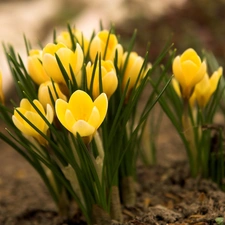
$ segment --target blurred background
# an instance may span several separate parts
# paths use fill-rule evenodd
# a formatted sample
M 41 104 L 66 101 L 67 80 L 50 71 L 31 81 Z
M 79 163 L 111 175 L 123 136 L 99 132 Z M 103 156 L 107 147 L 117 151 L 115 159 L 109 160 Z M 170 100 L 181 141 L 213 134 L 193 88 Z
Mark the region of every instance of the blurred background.
M 52 40 L 53 29 L 55 28 L 58 33 L 65 30 L 68 22 L 85 33 L 86 37 L 90 36 L 93 30 L 98 31 L 100 20 L 102 21 L 104 28 L 109 28 L 111 23 L 115 24 L 116 31 L 121 37 L 123 41 L 129 40 L 134 30 L 137 28 L 138 32 L 135 50 L 140 54 L 144 54 L 148 42 L 151 42 L 150 55 L 150 61 L 154 60 L 169 39 L 172 38 L 172 42 L 179 53 L 187 48 L 192 47 L 199 51 L 205 49 L 213 52 L 223 67 L 225 54 L 225 43 L 224 39 L 225 35 L 225 0 L 218 0 L 216 1 L 208 0 L 108 0 L 25 0 L 0 0 L 0 41 L 6 44 L 12 44 L 17 52 L 21 55 L 25 57 L 25 47 L 23 37 L 24 33 L 33 46 L 36 46 L 40 41 L 43 45 Z M 4 77 L 3 85 L 5 94 L 10 95 L 12 82 L 7 63 L 4 55 L 3 48 L 0 48 L 0 67 Z

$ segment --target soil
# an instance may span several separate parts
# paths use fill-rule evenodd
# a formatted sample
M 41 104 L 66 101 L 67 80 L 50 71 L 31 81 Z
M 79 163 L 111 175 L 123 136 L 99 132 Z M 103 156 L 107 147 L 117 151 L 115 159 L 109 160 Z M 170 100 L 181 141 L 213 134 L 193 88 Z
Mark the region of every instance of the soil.
M 225 194 L 211 181 L 198 178 L 194 179 L 189 176 L 189 170 L 186 161 L 177 161 L 168 166 L 159 165 L 153 166 L 139 166 L 137 178 L 137 204 L 132 208 L 123 208 L 124 223 L 111 222 L 114 224 L 139 225 L 150 224 L 154 225 L 161 224 L 197 224 L 217 224 L 216 219 L 221 218 L 225 218 Z M 35 171 L 31 168 L 29 164 L 14 151 L 4 146 L 1 150 L 1 161 L 0 168 L 3 173 L 1 173 L 0 190 L 1 195 L 0 200 L 0 224 L 5 225 L 47 225 L 86 224 L 78 209 L 74 211 L 74 217 L 69 221 L 61 219 L 57 214 L 56 209 L 45 187 Z
M 156 166 L 148 166 L 140 165 L 137 170 L 137 202 L 134 208 L 123 208 L 124 223 L 119 223 L 113 220 L 111 224 L 138 225 L 167 225 L 178 224 L 182 225 L 191 224 L 199 225 L 212 224 L 223 224 L 222 219 L 225 219 L 225 193 L 220 190 L 215 183 L 208 180 L 201 179 L 200 177 L 194 179 L 190 177 L 187 160 L 183 146 L 168 120 L 164 118 L 161 128 L 157 154 L 158 162 Z M 64 220 L 58 216 L 55 206 L 49 195 L 47 190 L 42 181 L 36 172 L 18 153 L 1 142 L 0 146 L 0 225 L 79 225 L 86 224 L 79 209 L 75 208 L 73 218 L 69 220 Z M 150 38 L 145 35 L 139 35 L 138 44 L 139 53 L 145 49 L 146 40 L 141 38 L 145 38 L 152 40 L 151 57 L 158 54 L 160 44 L 163 48 L 162 42 L 166 42 L 168 35 L 171 31 L 165 26 L 165 20 L 170 27 L 180 29 L 174 37 L 175 43 L 180 43 L 184 40 L 181 50 L 187 47 L 187 42 L 197 46 L 200 43 L 205 46 L 210 46 L 210 50 L 214 50 L 222 58 L 225 51 L 221 51 L 220 41 L 214 42 L 212 46 L 212 36 L 219 32 L 210 33 L 210 28 L 216 29 L 219 25 L 211 27 L 204 23 L 213 16 L 199 10 L 200 5 L 196 4 L 195 12 L 188 2 L 183 9 L 167 15 L 159 21 L 141 23 L 142 20 L 129 21 L 117 29 L 122 36 L 126 35 L 130 37 L 130 32 L 134 28 L 128 25 L 131 24 L 139 28 L 139 34 L 147 30 L 154 32 Z M 196 16 L 195 24 L 189 23 L 190 27 L 189 32 L 198 30 L 198 40 L 190 38 L 195 34 L 192 33 L 185 37 L 183 22 L 187 24 L 184 15 Z M 218 9 L 214 7 L 215 12 L 222 11 L 221 5 Z M 178 20 L 180 22 L 179 27 L 177 24 Z M 224 14 L 219 14 L 222 18 Z M 224 30 L 224 26 L 219 28 Z M 222 20 L 217 21 L 219 24 Z

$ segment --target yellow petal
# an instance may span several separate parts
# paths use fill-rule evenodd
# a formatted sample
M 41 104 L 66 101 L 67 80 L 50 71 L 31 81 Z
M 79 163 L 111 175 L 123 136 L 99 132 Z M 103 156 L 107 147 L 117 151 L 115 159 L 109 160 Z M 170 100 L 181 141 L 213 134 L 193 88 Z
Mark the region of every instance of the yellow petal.
M 210 92 L 213 93 L 214 93 L 217 88 L 218 84 L 219 81 L 222 75 L 223 70 L 222 67 L 219 67 L 219 69 L 213 73 L 213 74 L 210 78 L 210 88 L 211 86 L 210 90 L 211 88 Z
M 106 115 L 108 107 L 108 101 L 107 97 L 105 93 L 103 93 L 97 97 L 94 102 L 94 104 L 97 108 L 99 112 L 100 116 L 100 120 L 99 124 L 101 124 L 103 121 Z
M 75 136 L 78 132 L 80 136 L 83 137 L 90 136 L 94 134 L 95 130 L 95 128 L 93 127 L 85 121 L 83 120 L 79 120 L 73 125 L 72 132 Z
M 44 54 L 43 59 L 43 66 L 45 70 L 49 77 L 51 77 L 54 81 L 58 83 L 65 82 L 59 67 L 57 62 L 55 58 L 55 56 L 53 56 L 50 54 Z
M 100 115 L 98 110 L 97 107 L 94 106 L 90 116 L 87 122 L 92 126 L 97 129 L 100 125 L 101 124 L 100 121 Z
M 118 85 L 118 80 L 117 76 L 114 71 L 112 71 L 108 73 L 104 76 L 102 81 L 103 85 L 103 92 L 106 93 L 107 97 L 110 98 L 111 96 L 115 91 Z M 94 96 L 95 99 L 98 96 Z
M 78 120 L 82 120 L 80 119 L 87 121 L 90 116 L 91 113 L 94 105 L 92 100 L 90 96 L 85 92 L 80 90 L 78 90 L 72 94 L 70 99 L 68 109 L 72 112 L 75 119 Z
M 73 115 L 70 110 L 67 109 L 64 116 L 65 116 L 65 122 L 66 126 L 65 126 L 68 130 L 72 132 L 73 127 L 76 121 Z
M 196 65 L 198 68 L 201 64 L 201 60 L 199 56 L 197 54 L 194 49 L 190 48 L 188 49 L 182 54 L 180 59 L 181 61 L 181 62 L 189 60 L 196 64 Z
M 61 99 L 58 99 L 56 100 L 55 109 L 57 117 L 61 123 L 62 125 L 66 127 L 67 125 L 66 121 L 65 120 L 65 114 L 68 107 L 68 103 L 65 101 Z

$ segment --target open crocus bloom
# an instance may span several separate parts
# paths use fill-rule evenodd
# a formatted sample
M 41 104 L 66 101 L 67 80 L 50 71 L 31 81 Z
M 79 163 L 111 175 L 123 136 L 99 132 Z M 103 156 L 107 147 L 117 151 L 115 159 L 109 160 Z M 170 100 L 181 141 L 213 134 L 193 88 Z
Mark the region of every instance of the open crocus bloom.
M 190 48 L 185 51 L 181 56 L 178 56 L 174 59 L 173 64 L 173 72 L 176 79 L 179 83 L 181 87 L 181 93 L 183 98 L 185 99 L 189 99 L 193 91 L 194 86 L 203 79 L 204 76 L 206 72 L 206 65 L 205 61 L 202 62 L 200 58 L 194 50 Z
M 106 115 L 108 107 L 108 101 L 107 97 L 105 93 L 103 93 L 96 98 L 94 102 L 92 100 L 90 96 L 85 92 L 80 90 L 76 90 L 71 96 L 68 103 L 61 99 L 56 100 L 56 104 L 55 108 L 56 110 L 56 114 L 59 120 L 63 126 L 76 136 L 78 132 L 83 139 L 86 143 L 90 142 L 95 132 L 99 127 L 103 121 Z
M 72 80 L 72 75 L 70 70 L 70 66 L 76 79 L 76 76 L 80 71 L 83 65 L 83 63 L 84 57 L 83 52 L 79 44 L 77 42 L 75 52 L 74 52 L 62 43 L 58 43 L 57 45 L 51 43 L 47 44 L 43 50 L 43 58 L 42 56 L 43 62 L 43 66 L 45 70 L 49 77 L 50 77 L 57 83 L 62 83 L 66 84 L 65 80 L 57 62 L 56 58 L 56 54 L 59 58 L 62 64 L 68 75 L 70 80 Z
M 18 112 L 19 112 L 28 120 L 38 129 L 44 134 L 46 135 L 47 134 L 48 126 L 41 116 L 30 103 L 29 100 L 24 98 L 25 99 L 22 99 L 20 103 L 20 107 L 19 107 L 14 110 L 14 116 L 13 114 L 12 119 L 15 125 L 20 131 L 26 135 L 31 136 L 37 139 L 40 143 L 41 144 L 46 144 L 46 139 L 45 139 L 29 124 L 28 124 Z M 42 105 L 38 100 L 34 100 L 33 102 L 38 109 L 42 115 L 44 115 L 49 122 L 50 123 L 52 123 L 54 116 L 53 110 L 51 106 L 47 104 L 46 110 L 46 114 Z
M 194 92 L 193 94 L 197 101 L 198 105 L 202 108 L 204 108 L 208 102 L 209 102 L 210 98 L 217 88 L 219 80 L 222 75 L 222 68 L 221 66 L 218 70 L 213 73 L 211 77 L 206 73 L 203 79 L 195 86 Z
M 102 83 L 103 92 L 106 93 L 107 97 L 110 98 L 111 96 L 115 91 L 118 85 L 118 81 L 116 73 L 116 71 L 112 62 L 113 61 L 107 60 L 108 61 L 101 60 L 101 67 L 100 69 L 99 66 L 99 62 L 97 62 L 97 66 L 94 72 L 95 65 L 93 63 L 91 66 L 91 62 L 88 63 L 86 67 L 86 72 L 88 88 L 90 89 L 91 88 L 92 78 L 93 80 L 92 94 L 95 100 L 100 93 L 100 83 L 99 76 L 100 70 L 101 68 L 101 73 Z M 94 75 L 94 79 L 93 77 Z

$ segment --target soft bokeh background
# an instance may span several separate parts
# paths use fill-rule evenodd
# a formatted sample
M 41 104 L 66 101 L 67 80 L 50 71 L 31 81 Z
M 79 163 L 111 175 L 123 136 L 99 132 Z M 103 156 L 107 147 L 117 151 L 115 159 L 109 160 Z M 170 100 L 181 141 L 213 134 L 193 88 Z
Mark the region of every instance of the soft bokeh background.
M 185 2 L 185 0 L 128 0 L 57 0 L 0 0 L 0 41 L 6 43 L 12 44 L 18 53 L 25 57 L 25 49 L 24 45 L 23 34 L 30 40 L 33 46 L 39 42 L 45 44 L 52 39 L 53 28 L 56 28 L 58 32 L 66 29 L 67 21 L 74 25 L 79 29 L 83 31 L 85 35 L 90 36 L 93 29 L 98 30 L 99 28 L 99 21 L 101 20 L 105 28 L 110 28 L 110 23 L 114 23 L 122 35 L 123 32 L 126 38 L 129 38 L 135 28 L 140 28 L 139 38 L 142 45 L 147 43 L 152 36 L 152 31 L 148 28 L 150 21 L 156 21 L 174 8 L 180 8 Z M 7 95 L 10 94 L 11 85 L 12 81 L 2 48 L 0 50 L 0 67 L 3 73 L 4 79 L 4 91 Z

